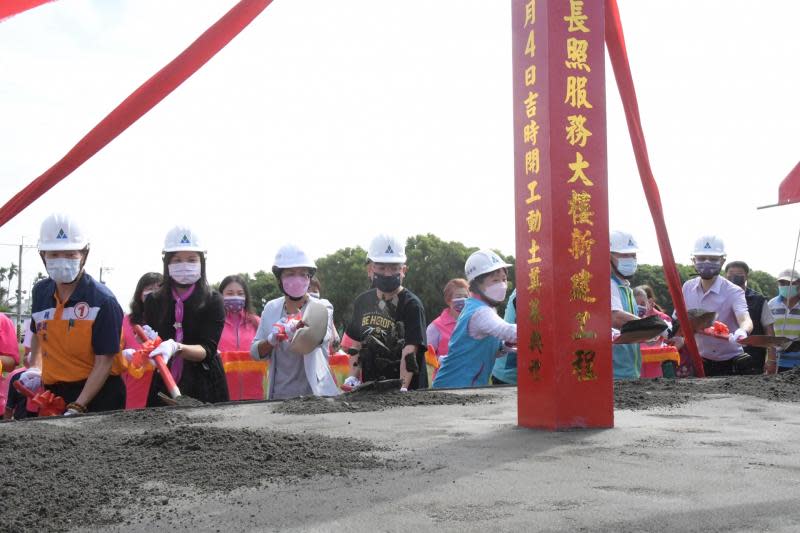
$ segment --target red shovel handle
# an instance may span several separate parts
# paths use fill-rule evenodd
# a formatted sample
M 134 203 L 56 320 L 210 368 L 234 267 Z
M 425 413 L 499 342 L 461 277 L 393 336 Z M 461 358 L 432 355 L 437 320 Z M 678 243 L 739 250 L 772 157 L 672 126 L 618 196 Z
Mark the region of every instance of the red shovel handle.
M 153 357 L 152 358 L 156 365 L 167 388 L 171 397 L 174 399 L 181 395 L 180 391 L 169 369 L 164 361 L 162 356 L 160 354 Z

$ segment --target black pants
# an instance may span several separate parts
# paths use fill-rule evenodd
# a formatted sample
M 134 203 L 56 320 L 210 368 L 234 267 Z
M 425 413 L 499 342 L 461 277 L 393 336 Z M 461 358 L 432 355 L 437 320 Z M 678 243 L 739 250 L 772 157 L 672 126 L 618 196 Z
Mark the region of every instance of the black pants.
M 124 409 L 126 398 L 126 389 L 122 377 L 111 375 L 107 379 L 103 386 L 87 407 L 87 412 L 97 412 Z M 63 382 L 50 385 L 44 385 L 46 389 L 63 398 L 66 404 L 76 401 L 85 386 L 86 380 L 75 382 Z
M 724 361 L 713 361 L 703 358 L 703 365 L 706 377 L 721 376 L 738 375 L 749 374 L 750 362 L 749 358 L 737 364 L 736 358 Z

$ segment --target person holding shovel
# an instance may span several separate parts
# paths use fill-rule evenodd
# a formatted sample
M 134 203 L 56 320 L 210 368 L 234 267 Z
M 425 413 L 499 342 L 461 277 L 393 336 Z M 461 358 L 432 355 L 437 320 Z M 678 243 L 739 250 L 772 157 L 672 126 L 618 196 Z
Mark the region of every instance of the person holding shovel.
M 162 356 L 182 395 L 204 402 L 211 403 L 229 401 L 229 395 L 223 367 L 217 349 L 225 321 L 225 313 L 222 297 L 217 291 L 210 290 L 206 278 L 206 253 L 195 232 L 187 226 L 178 225 L 167 233 L 162 253 L 164 281 L 158 290 L 145 298 L 144 315 L 147 323 L 163 341 L 150 354 L 151 359 L 158 355 Z M 160 395 L 168 392 L 161 374 L 155 373 L 148 394 L 147 407 L 165 405 Z
M 31 347 L 32 369 L 23 374 L 41 372 L 41 381 L 45 388 L 63 399 L 67 407 L 65 415 L 121 409 L 125 406 L 126 390 L 120 375 L 123 367 L 119 357 L 123 311 L 116 298 L 106 286 L 94 280 L 84 269 L 89 251 L 89 240 L 79 224 L 69 215 L 57 213 L 48 217 L 42 224 L 38 248 L 49 277 L 37 283 L 33 288 L 31 330 L 35 333 Z
M 279 249 L 273 262 L 272 271 L 284 296 L 271 300 L 265 305 L 258 330 L 250 348 L 252 358 L 258 360 L 269 358 L 269 399 L 285 399 L 302 396 L 334 396 L 340 393 L 328 363 L 328 347 L 333 335 L 333 307 L 328 300 L 313 298 L 308 293 L 310 282 L 316 271 L 316 265 L 297 245 L 287 244 Z M 314 336 L 311 330 L 322 331 L 322 335 Z M 303 320 L 316 322 L 304 324 Z
M 429 387 L 425 363 L 426 337 L 426 322 L 424 306 L 418 297 L 401 284 L 407 272 L 405 246 L 398 238 L 385 234 L 380 234 L 373 239 L 369 247 L 367 259 L 367 272 L 372 281 L 373 288 L 359 295 L 354 302 L 353 316 L 346 330 L 347 336 L 352 339 L 350 373 L 342 388 L 346 390 L 356 388 L 364 382 L 374 382 L 400 379 L 400 391 Z
M 507 288 L 507 269 L 510 265 L 494 252 L 490 250 L 480 250 L 470 255 L 465 264 L 466 279 L 469 283 L 470 295 L 458 319 L 448 347 L 448 356 L 444 359 L 433 383 L 433 388 L 451 388 L 485 386 L 489 384 L 489 379 L 494 367 L 496 358 L 514 349 L 517 341 L 517 324 L 509 323 L 498 316 L 496 309 L 506 298 Z

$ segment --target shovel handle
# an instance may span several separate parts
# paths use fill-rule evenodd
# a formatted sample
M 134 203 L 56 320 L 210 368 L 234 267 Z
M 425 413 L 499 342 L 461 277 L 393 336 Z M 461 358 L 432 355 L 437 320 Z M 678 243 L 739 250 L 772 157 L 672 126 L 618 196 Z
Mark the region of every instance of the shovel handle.
M 152 358 L 158 369 L 171 397 L 174 399 L 182 395 L 169 369 L 165 363 L 162 356 L 159 354 Z

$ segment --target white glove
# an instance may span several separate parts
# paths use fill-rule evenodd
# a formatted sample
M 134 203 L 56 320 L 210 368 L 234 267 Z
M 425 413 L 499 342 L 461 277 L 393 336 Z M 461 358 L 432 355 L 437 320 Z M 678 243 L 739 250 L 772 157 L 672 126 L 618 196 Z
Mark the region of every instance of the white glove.
M 291 341 L 299 327 L 300 321 L 296 319 L 292 319 L 287 321 L 284 327 L 284 330 L 287 337 L 287 340 Z
M 70 408 L 65 411 L 63 415 L 64 417 L 68 417 L 77 416 L 81 415 L 82 413 L 77 410 L 73 409 Z
M 156 337 L 158 337 L 158 333 L 154 330 L 148 325 L 143 325 L 142 328 L 146 336 L 149 340 L 155 340 Z
M 744 329 L 740 328 L 739 328 L 731 335 L 730 339 L 733 344 L 738 344 L 737 340 L 738 341 L 747 338 L 748 334 L 747 333 Z
M 41 386 L 41 370 L 37 368 L 31 368 L 20 374 L 19 382 L 27 389 L 33 392 L 37 391 Z
M 136 351 L 136 350 L 129 348 L 128 349 L 124 349 L 121 353 L 128 363 L 131 363 L 133 357 Z
M 400 392 L 408 392 L 408 389 L 405 387 L 401 387 Z
M 361 385 L 361 381 L 358 377 L 354 376 L 350 376 L 345 379 L 342 388 L 344 390 L 351 390 L 356 388 Z
M 167 339 L 169 340 L 164 341 L 148 355 L 152 359 L 157 355 L 161 355 L 165 363 L 168 363 L 170 359 L 174 356 L 177 351 L 179 350 L 180 346 L 177 342 L 172 339 Z
M 266 338 L 267 342 L 273 346 L 277 346 L 280 341 L 278 338 L 279 336 L 284 334 L 284 326 L 282 322 L 280 322 L 273 325 L 270 332 Z

